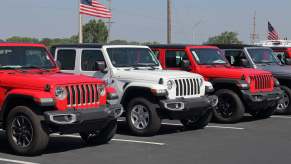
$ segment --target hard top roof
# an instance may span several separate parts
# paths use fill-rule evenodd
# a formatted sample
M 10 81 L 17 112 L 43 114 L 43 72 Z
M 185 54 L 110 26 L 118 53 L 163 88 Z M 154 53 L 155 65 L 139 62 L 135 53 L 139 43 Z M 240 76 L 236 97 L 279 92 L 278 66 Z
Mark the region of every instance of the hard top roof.
M 65 44 L 53 45 L 52 48 L 56 48 L 60 47 L 67 48 L 102 48 L 103 44 L 90 44 L 84 43 L 86 44 Z
M 155 45 L 148 45 L 149 47 L 154 49 L 155 48 L 170 48 L 181 49 L 185 49 L 187 47 L 191 47 L 195 48 L 193 47 L 202 48 L 215 48 L 214 46 L 204 45 L 199 45 L 183 44 L 159 44 Z
M 86 43 L 82 44 L 66 44 L 54 45 L 51 47 L 52 49 L 61 48 L 101 48 L 105 46 L 114 47 L 131 47 L 144 48 L 148 46 L 140 45 L 133 45 L 127 44 L 129 45 L 125 44 L 126 45 L 120 44 L 105 44 L 89 43 Z
M 4 47 L 6 46 L 10 47 L 8 46 L 12 47 L 16 47 L 18 46 L 25 47 L 45 47 L 45 45 L 36 43 L 21 43 L 7 42 L 0 42 L 0 47 Z
M 215 46 L 220 48 L 221 49 L 241 49 L 249 47 L 261 47 L 263 46 L 254 45 L 240 44 L 211 44 L 211 46 Z

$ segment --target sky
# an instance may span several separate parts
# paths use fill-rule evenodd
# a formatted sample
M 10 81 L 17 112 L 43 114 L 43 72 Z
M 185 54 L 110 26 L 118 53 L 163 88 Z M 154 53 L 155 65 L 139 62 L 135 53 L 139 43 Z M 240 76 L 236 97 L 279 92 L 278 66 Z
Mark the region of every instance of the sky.
M 206 41 L 209 37 L 217 35 L 225 31 L 233 31 L 238 33 L 240 40 L 246 43 L 250 43 L 250 34 L 252 31 L 253 18 L 255 11 L 257 14 L 257 31 L 259 35 L 259 40 L 265 40 L 267 31 L 267 21 L 269 20 L 280 34 L 281 37 L 286 37 L 291 38 L 291 22 L 290 18 L 291 14 L 291 0 L 278 0 L 274 1 L 268 0 L 173 0 L 173 43 L 187 43 L 200 44 Z M 78 0 L 0 0 L 0 39 L 4 39 L 13 36 L 23 36 L 41 38 L 54 38 L 69 37 L 78 33 Z M 151 41 L 166 42 L 166 0 L 112 0 L 113 16 L 113 22 L 110 40 L 119 39 L 142 42 Z M 84 23 L 90 19 L 96 18 L 86 16 Z M 100 0 L 101 3 L 107 4 L 107 0 Z

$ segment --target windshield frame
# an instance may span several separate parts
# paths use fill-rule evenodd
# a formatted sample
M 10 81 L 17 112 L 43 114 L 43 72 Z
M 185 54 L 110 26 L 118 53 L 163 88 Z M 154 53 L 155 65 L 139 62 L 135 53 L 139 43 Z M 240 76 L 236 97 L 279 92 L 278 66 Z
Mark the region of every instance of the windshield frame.
M 7 49 L 12 48 L 10 49 L 16 48 L 39 49 L 47 56 L 49 61 L 51 65 L 46 67 L 42 66 L 41 67 L 30 65 L 32 66 L 27 66 L 11 65 L 1 66 L 0 64 L 0 71 L 3 70 L 15 70 L 22 69 L 26 70 L 35 69 L 41 69 L 46 70 L 57 69 L 58 67 L 51 54 L 46 47 L 38 46 L 11 46 L 7 45 L 9 46 L 0 46 L 0 50 L 4 48 L 4 49 L 7 48 Z M 19 55 L 18 53 L 17 55 Z
M 117 68 L 134 68 L 138 67 L 145 68 L 154 68 L 152 67 L 156 68 L 161 67 L 161 65 L 159 61 L 152 50 L 146 47 L 140 46 L 108 46 L 104 47 L 104 48 L 107 54 L 109 60 L 112 67 Z M 152 57 L 154 62 L 156 63 L 152 65 L 125 65 L 119 66 L 115 64 L 112 63 L 112 60 L 108 51 L 110 49 L 144 49 L 148 51 Z
M 273 50 L 271 48 L 265 47 L 246 47 L 245 50 L 247 53 L 249 57 L 253 64 L 254 63 L 256 65 L 261 65 L 270 64 L 274 64 L 281 65 L 282 64 L 278 58 L 273 54 Z M 253 58 L 252 57 L 252 56 L 249 50 L 270 50 L 271 52 L 271 54 L 273 58 L 275 61 L 273 62 L 255 62 Z
M 198 65 L 207 66 L 223 65 L 230 65 L 226 58 L 225 57 L 223 53 L 224 53 L 221 49 L 215 48 L 191 48 L 189 49 L 193 58 Z M 193 53 L 193 51 L 197 54 L 195 50 L 196 50 L 198 49 L 206 49 L 217 50 L 221 52 L 223 54 L 219 54 L 219 56 L 221 56 L 224 60 L 225 63 L 202 63 L 199 61 L 197 59 Z

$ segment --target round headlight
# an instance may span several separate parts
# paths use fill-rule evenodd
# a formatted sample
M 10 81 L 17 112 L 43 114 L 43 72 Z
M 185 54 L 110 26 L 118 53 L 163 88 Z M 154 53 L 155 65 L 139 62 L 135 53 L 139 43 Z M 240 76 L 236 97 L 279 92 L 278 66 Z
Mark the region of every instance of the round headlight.
M 105 85 L 100 85 L 99 87 L 98 85 L 98 90 L 100 95 L 103 96 L 105 96 L 106 92 Z
M 55 91 L 55 95 L 57 99 L 62 100 L 64 100 L 67 96 L 67 92 L 65 88 L 63 87 L 56 87 Z
M 170 79 L 167 83 L 167 89 L 170 90 L 173 88 L 174 82 L 171 80 Z

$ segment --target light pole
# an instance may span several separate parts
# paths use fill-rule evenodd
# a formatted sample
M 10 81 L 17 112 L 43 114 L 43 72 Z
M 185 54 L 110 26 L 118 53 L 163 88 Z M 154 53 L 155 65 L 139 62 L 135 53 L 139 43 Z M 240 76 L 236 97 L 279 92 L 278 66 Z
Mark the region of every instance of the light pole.
M 108 35 L 107 42 L 109 42 L 111 38 L 111 28 L 113 23 L 114 23 L 111 18 L 109 18 L 107 24 L 108 22 Z M 107 0 L 108 2 L 108 7 L 111 13 L 112 11 L 112 0 Z
M 194 22 L 193 31 L 193 44 L 197 43 L 196 42 L 196 31 L 197 27 L 203 23 L 205 21 L 202 20 L 197 21 L 195 24 Z
M 172 0 L 167 0 L 167 43 L 170 44 L 171 44 L 172 40 Z

